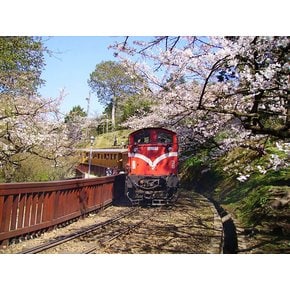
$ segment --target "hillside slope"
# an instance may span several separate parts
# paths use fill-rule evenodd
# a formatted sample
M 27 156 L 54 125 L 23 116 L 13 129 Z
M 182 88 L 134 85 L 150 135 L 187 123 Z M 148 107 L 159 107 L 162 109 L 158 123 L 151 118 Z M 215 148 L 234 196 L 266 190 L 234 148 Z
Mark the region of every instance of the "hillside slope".
M 287 153 L 277 152 L 274 146 L 269 145 L 266 149 L 266 154 L 259 156 L 254 152 L 240 148 L 236 148 L 223 157 L 217 160 L 213 164 L 208 162 L 198 156 L 191 157 L 182 164 L 181 175 L 181 179 L 183 187 L 190 187 L 203 194 L 217 201 L 233 218 L 237 226 L 240 227 L 240 234 L 247 238 L 249 243 L 247 252 L 262 253 L 290 253 L 290 213 L 289 209 L 290 199 L 290 189 L 289 185 L 290 175 L 290 169 L 287 163 L 282 166 L 274 166 L 270 168 L 265 167 L 271 157 L 276 156 L 287 161 Z M 254 171 L 249 171 L 254 168 L 259 169 Z M 244 175 L 239 174 L 244 171 Z

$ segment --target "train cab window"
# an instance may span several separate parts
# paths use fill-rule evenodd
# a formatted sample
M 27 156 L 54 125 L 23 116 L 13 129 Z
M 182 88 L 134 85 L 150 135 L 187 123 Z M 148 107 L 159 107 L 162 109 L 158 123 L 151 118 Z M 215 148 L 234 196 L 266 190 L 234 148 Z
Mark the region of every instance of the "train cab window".
M 157 139 L 157 141 L 158 143 L 169 144 L 173 142 L 173 139 L 172 134 L 170 134 L 166 132 L 158 132 Z
M 137 144 L 149 144 L 150 142 L 150 133 L 145 131 L 146 132 L 140 132 L 140 133 L 135 135 L 134 138 L 134 143 Z

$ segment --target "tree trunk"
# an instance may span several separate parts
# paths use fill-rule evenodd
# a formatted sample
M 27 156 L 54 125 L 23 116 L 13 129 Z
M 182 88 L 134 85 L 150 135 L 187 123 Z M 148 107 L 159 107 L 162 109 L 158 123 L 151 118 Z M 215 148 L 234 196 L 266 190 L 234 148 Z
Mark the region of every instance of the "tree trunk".
M 115 97 L 112 102 L 112 118 L 111 116 L 112 120 L 111 118 L 112 122 L 112 128 L 114 131 L 115 127 L 115 118 L 116 106 L 116 102 Z
M 289 130 L 290 126 L 290 94 L 288 94 L 287 99 L 287 109 L 286 124 L 286 129 Z

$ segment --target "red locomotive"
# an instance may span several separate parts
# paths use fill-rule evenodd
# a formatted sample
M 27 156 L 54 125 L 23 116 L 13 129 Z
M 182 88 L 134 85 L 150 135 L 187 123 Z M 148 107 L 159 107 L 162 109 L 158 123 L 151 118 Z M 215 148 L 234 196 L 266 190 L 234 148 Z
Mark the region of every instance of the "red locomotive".
M 126 180 L 126 194 L 133 204 L 140 204 L 145 203 L 155 205 L 168 204 L 177 199 L 178 175 L 178 142 L 176 133 L 172 131 L 162 128 L 145 128 L 135 131 L 129 135 L 128 158 L 128 174 Z

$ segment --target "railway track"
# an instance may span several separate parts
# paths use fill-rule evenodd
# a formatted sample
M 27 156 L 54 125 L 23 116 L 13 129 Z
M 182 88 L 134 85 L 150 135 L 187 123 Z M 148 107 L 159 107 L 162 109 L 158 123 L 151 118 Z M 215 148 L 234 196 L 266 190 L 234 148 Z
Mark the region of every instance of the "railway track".
M 45 253 L 75 253 L 80 254 L 97 253 L 106 249 L 109 249 L 112 242 L 126 235 L 131 233 L 147 221 L 151 219 L 153 215 L 157 213 L 160 210 L 158 208 L 154 210 L 153 214 L 151 210 L 149 214 L 148 214 L 147 210 L 139 207 L 124 213 L 126 214 L 121 214 L 114 218 L 109 220 L 86 231 L 84 231 L 77 236 L 72 238 L 66 243 L 62 243 L 61 247 L 56 246 L 51 247 L 47 250 L 45 250 Z
M 61 236 L 61 237 L 57 239 L 38 246 L 34 247 L 18 252 L 18 254 L 33 254 L 40 253 L 45 251 L 56 247 L 57 246 L 65 243 L 79 238 L 87 235 L 101 228 L 112 224 L 127 216 L 131 215 L 139 210 L 135 208 L 123 212 L 114 217 L 103 222 L 98 223 L 88 227 L 85 229 L 80 230 L 66 236 Z
M 99 240 L 99 245 L 91 247 L 90 247 L 81 253 L 84 254 L 90 254 L 95 252 L 100 246 L 104 248 L 108 247 L 111 244 L 109 243 L 120 237 L 123 235 L 130 233 L 133 230 L 138 227 L 147 220 L 145 217 L 145 219 L 136 223 L 112 232 L 112 233 L 109 234 L 108 237 L 100 241 Z M 149 216 L 148 219 L 150 218 Z

